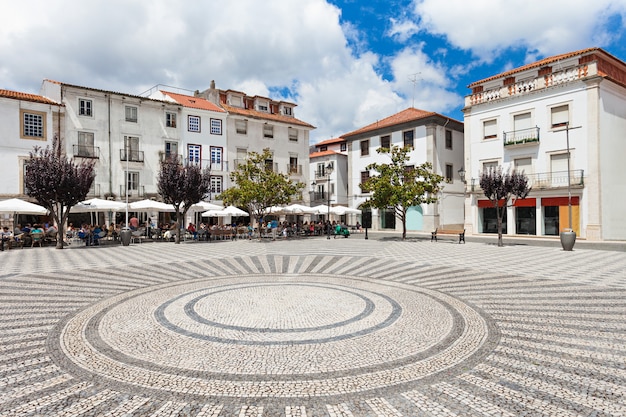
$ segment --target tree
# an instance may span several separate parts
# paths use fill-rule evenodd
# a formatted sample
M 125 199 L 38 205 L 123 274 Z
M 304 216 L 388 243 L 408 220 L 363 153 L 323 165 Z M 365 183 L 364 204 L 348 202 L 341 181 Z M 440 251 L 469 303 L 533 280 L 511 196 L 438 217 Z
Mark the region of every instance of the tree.
M 524 199 L 529 193 L 531 189 L 528 184 L 528 179 L 524 172 L 520 173 L 514 170 L 510 172 L 503 173 L 502 167 L 491 168 L 480 175 L 480 185 L 485 195 L 492 203 L 496 211 L 498 236 L 498 246 L 503 247 L 502 234 L 502 220 L 511 198 L 517 199 L 518 198 Z
M 183 222 L 190 207 L 200 201 L 208 194 L 210 186 L 210 174 L 208 169 L 202 170 L 198 165 L 188 164 L 183 166 L 177 154 L 163 160 L 160 165 L 160 169 L 157 180 L 158 191 L 165 203 L 172 204 L 175 208 L 176 222 L 175 243 L 180 243 L 180 230 Z
M 403 223 L 402 240 L 406 239 L 406 219 L 408 207 L 437 202 L 437 195 L 440 190 L 440 184 L 444 178 L 432 171 L 432 165 L 428 162 L 415 167 L 407 166 L 409 147 L 400 148 L 394 145 L 391 149 L 381 148 L 376 151 L 381 154 L 389 154 L 392 163 L 384 164 L 374 163 L 367 166 L 367 170 L 375 170 L 379 174 L 371 177 L 362 185 L 363 192 L 373 192 L 366 206 L 382 209 L 393 207 L 395 216 Z
M 57 249 L 63 249 L 65 231 L 65 225 L 70 213 L 71 207 L 86 199 L 96 175 L 93 161 L 85 161 L 78 163 L 67 158 L 62 152 L 60 141 L 55 137 L 51 149 L 49 146 L 44 149 L 36 147 L 29 153 L 30 158 L 26 162 L 26 168 L 24 178 L 24 184 L 27 195 L 36 199 L 38 203 L 49 211 L 57 227 Z
M 222 199 L 225 204 L 246 207 L 252 218 L 252 225 L 263 216 L 265 209 L 272 206 L 286 204 L 290 202 L 293 196 L 299 195 L 305 184 L 292 182 L 287 174 L 274 172 L 273 167 L 269 165 L 273 159 L 272 153 L 266 148 L 262 153 L 250 152 L 245 163 L 239 165 L 231 175 L 231 179 L 235 185 L 222 193 L 218 198 Z

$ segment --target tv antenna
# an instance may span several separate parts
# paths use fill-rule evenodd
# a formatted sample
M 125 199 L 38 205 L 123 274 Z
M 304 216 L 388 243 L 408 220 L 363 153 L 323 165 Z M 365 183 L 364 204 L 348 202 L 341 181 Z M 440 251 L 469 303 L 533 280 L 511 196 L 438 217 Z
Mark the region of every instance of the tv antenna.
M 418 73 L 410 74 L 409 79 L 412 82 L 413 86 L 412 106 L 414 109 L 415 94 L 415 90 L 416 84 L 419 78 L 417 77 L 422 73 L 420 72 L 416 72 Z

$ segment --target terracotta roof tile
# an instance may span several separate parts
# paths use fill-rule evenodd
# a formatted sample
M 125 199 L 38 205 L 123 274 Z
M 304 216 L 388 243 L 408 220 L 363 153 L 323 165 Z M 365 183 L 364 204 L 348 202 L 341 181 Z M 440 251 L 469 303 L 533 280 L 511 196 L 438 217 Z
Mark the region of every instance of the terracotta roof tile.
M 62 105 L 57 102 L 46 97 L 34 94 L 13 91 L 11 90 L 6 90 L 0 89 L 0 97 L 4 97 L 13 99 L 40 103 L 47 104 Z
M 314 129 L 316 127 L 305 122 L 290 116 L 285 116 L 285 115 L 262 112 L 256 110 L 237 107 L 232 106 L 222 103 L 222 107 L 229 113 L 257 119 L 268 120 L 307 127 Z
M 345 142 L 345 139 L 340 137 L 338 138 L 333 138 L 322 141 L 315 144 L 316 147 L 326 145 L 332 144 Z
M 203 98 L 185 95 L 166 91 L 160 91 L 164 94 L 168 96 L 177 102 L 185 107 L 211 111 L 224 113 L 226 111 L 221 108 L 215 104 Z
M 318 157 L 334 155 L 343 155 L 342 153 L 332 150 L 328 150 L 324 151 L 321 151 L 310 153 L 309 156 L 310 159 Z
M 363 133 L 380 129 L 391 126 L 426 118 L 432 116 L 437 116 L 438 114 L 434 112 L 430 112 L 414 108 L 407 108 L 407 109 L 371 124 L 341 136 L 343 138 Z M 447 117 L 439 115 L 439 116 L 447 118 Z
M 540 68 L 547 65 L 566 59 L 596 51 L 606 52 L 597 47 L 589 48 L 576 51 L 548 57 L 532 63 L 519 67 L 510 70 L 472 83 L 467 88 L 471 88 L 477 85 L 500 78 L 505 78 L 514 74 L 535 68 Z

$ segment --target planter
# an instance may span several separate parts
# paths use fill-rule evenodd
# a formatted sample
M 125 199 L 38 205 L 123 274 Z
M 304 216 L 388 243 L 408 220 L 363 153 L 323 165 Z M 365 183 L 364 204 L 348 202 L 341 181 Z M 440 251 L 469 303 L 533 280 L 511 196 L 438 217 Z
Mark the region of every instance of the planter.
M 132 231 L 128 229 L 127 229 L 120 231 L 120 236 L 121 242 L 123 246 L 129 246 L 130 244 Z
M 565 231 L 561 232 L 560 235 L 560 239 L 562 247 L 564 251 L 572 251 L 573 248 L 576 240 L 576 232 L 575 232 L 570 229 L 565 229 Z

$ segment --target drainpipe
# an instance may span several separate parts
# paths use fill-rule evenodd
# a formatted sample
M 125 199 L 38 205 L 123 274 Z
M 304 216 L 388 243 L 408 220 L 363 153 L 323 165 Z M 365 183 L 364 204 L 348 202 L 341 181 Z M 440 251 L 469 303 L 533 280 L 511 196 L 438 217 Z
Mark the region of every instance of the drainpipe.
M 112 163 L 113 157 L 112 153 L 111 132 L 111 97 L 107 93 L 106 98 L 107 96 L 108 118 L 108 137 L 109 159 L 108 167 L 109 187 L 109 193 L 110 197 L 113 193 L 112 182 Z

